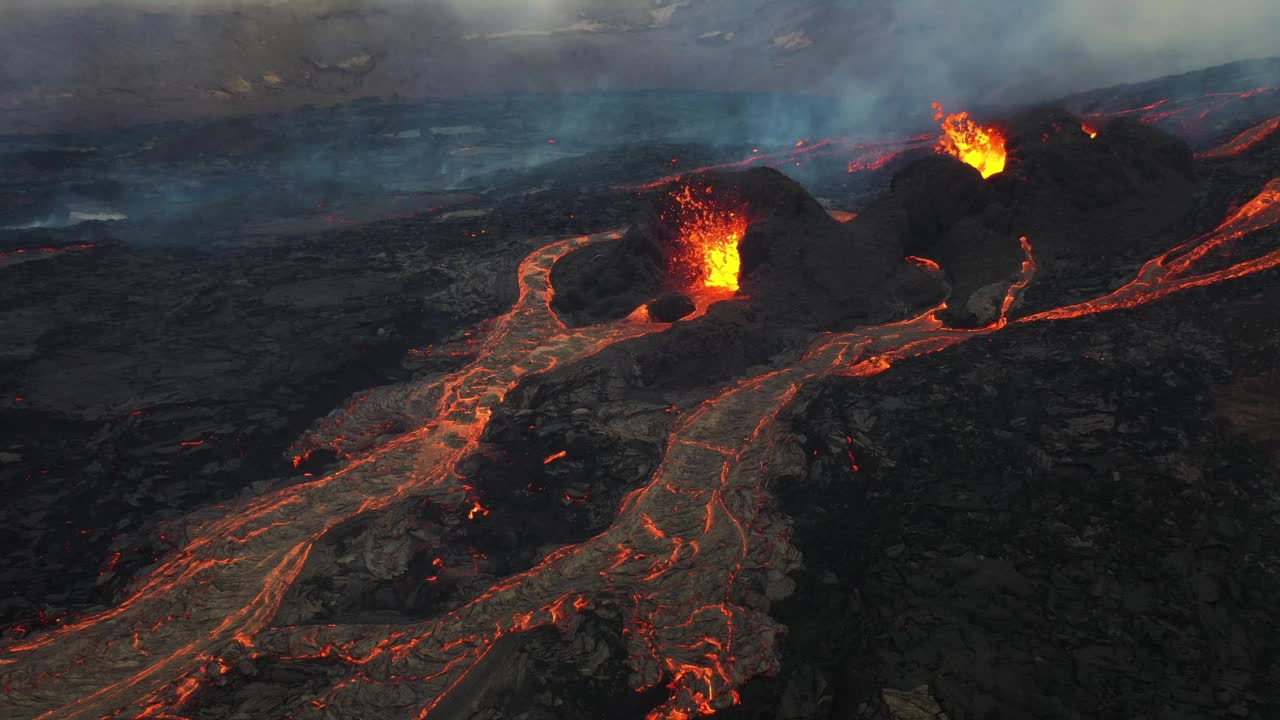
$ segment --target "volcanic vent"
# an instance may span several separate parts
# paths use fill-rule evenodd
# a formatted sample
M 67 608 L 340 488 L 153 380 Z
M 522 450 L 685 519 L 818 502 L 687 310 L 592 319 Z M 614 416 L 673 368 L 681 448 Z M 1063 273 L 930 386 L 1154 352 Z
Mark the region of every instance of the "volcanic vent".
M 1258 240 L 1280 223 L 1280 179 L 1268 179 L 1210 227 L 1164 243 L 1171 233 L 1190 229 L 1183 203 L 1194 187 L 1190 150 L 1159 131 L 1117 119 L 1088 136 L 1074 116 L 1049 110 L 1009 119 L 1000 161 L 970 162 L 969 148 L 992 159 L 994 137 L 949 147 L 902 170 L 884 195 L 848 224 L 836 221 L 799 185 L 770 169 L 696 175 L 657 189 L 629 230 L 557 240 L 533 251 L 518 265 L 516 302 L 478 331 L 472 353 L 454 370 L 371 391 L 357 407 L 322 427 L 316 442 L 351 451 L 340 468 L 190 519 L 180 548 L 151 568 L 116 606 L 0 648 L 5 716 L 50 718 L 175 717 L 197 711 L 214 685 L 250 680 L 263 663 L 296 668 L 309 682 L 283 685 L 270 710 L 300 718 L 438 718 L 473 707 L 492 690 L 482 680 L 490 663 L 511 662 L 511 648 L 543 631 L 573 635 L 600 619 L 618 624 L 626 665 L 616 688 L 645 691 L 651 720 L 707 716 L 741 702 L 744 685 L 780 670 L 785 627 L 771 614 L 796 587 L 789 575 L 803 563 L 774 491 L 803 481 L 809 450 L 788 413 L 814 386 L 835 378 L 861 382 L 902 362 L 1015 328 L 1142 306 L 1182 291 L 1280 267 L 1280 248 Z M 483 458 L 517 446 L 520 426 L 530 433 L 529 487 L 577 466 L 588 491 L 571 493 L 566 504 L 597 504 L 590 532 L 567 541 L 548 528 L 528 566 L 481 573 L 482 552 L 474 551 L 474 580 L 408 618 L 355 613 L 325 617 L 344 568 L 335 537 L 364 522 L 363 567 L 370 575 L 397 579 L 426 552 L 441 560 L 452 550 L 418 545 L 413 507 L 427 506 L 440 519 L 432 537 L 442 545 L 502 516 L 505 499 Z M 601 469 L 586 448 L 626 447 L 654 460 L 619 487 L 589 487 Z M 702 313 L 670 324 L 636 311 L 676 292 Z M 1126 278 L 1112 286 L 1079 272 L 1084 252 L 1100 259 L 1087 268 Z M 855 438 L 847 436 L 840 448 L 856 471 Z M 1108 259 L 1140 259 L 1135 274 Z M 344 444 L 348 435 L 375 439 L 356 447 Z M 1143 210 L 1141 222 L 1124 219 L 1135 207 Z M 379 440 L 375 428 L 403 429 Z
M 744 306 L 788 326 L 830 329 L 872 319 L 887 318 L 905 306 L 918 307 L 939 296 L 939 290 L 920 287 L 927 282 L 913 267 L 903 266 L 900 239 L 879 235 L 837 220 L 798 184 L 772 168 L 757 168 L 741 172 L 710 171 L 692 175 L 644 192 L 646 209 L 636 216 L 621 243 L 582 250 L 567 257 L 553 271 L 556 310 L 577 324 L 627 316 L 633 309 L 656 299 L 665 303 L 673 292 L 687 298 L 686 309 L 708 309 L 713 314 L 734 314 Z

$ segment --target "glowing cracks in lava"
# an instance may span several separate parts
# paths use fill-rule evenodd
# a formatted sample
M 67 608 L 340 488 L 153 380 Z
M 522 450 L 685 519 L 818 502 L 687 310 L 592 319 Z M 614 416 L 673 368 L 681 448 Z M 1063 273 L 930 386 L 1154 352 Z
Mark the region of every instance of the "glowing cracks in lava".
M 550 464 L 567 456 L 567 450 L 562 450 L 548 456 L 543 460 L 543 464 Z
M 906 256 L 905 261 L 923 270 L 932 274 L 940 274 L 942 270 L 939 264 L 931 259 L 915 256 Z
M 1090 117 L 1108 117 L 1133 116 L 1145 124 L 1157 125 L 1169 123 L 1175 123 L 1183 129 L 1197 132 L 1204 126 L 1204 121 L 1212 115 L 1240 101 L 1280 91 L 1280 87 L 1260 87 L 1248 90 L 1210 93 L 1197 96 L 1170 98 L 1164 98 L 1141 107 L 1128 108 L 1090 113 Z
M 89 242 L 59 246 L 28 248 L 23 248 L 7 251 L 0 251 L 0 268 L 28 261 L 46 259 L 68 253 L 92 249 L 97 246 Z
M 588 244 L 621 239 L 619 232 L 558 240 L 530 254 L 517 269 L 518 298 L 509 312 L 494 319 L 472 362 L 455 372 L 417 384 L 385 388 L 361 407 L 362 425 L 385 421 L 387 414 L 414 418 L 414 428 L 352 457 L 333 473 L 205 513 L 189 527 L 186 542 L 134 586 L 130 595 L 113 608 L 75 620 L 56 629 L 0 647 L 0 716 L 71 720 L 105 717 L 156 717 L 171 713 L 188 698 L 190 681 L 207 684 L 202 668 L 224 661 L 232 665 L 249 653 L 263 653 L 261 637 L 307 560 L 314 543 L 339 524 L 419 498 L 446 504 L 466 499 L 473 520 L 487 510 L 467 495 L 453 469 L 475 450 L 493 410 L 522 379 L 588 357 L 617 342 L 656 331 L 660 326 L 618 322 L 568 330 L 552 310 L 551 269 L 560 258 Z M 129 641 L 136 632 L 145 636 L 146 654 Z
M 1139 271 L 1135 279 L 1107 295 L 1088 301 L 1039 313 L 1018 320 L 1024 322 L 1068 319 L 1119 309 L 1137 307 L 1182 290 L 1214 284 L 1280 266 L 1280 247 L 1251 259 L 1239 260 L 1223 268 L 1195 273 L 1195 265 L 1232 242 L 1253 233 L 1280 225 L 1280 178 L 1272 178 L 1258 195 L 1238 209 L 1213 231 L 1197 237 L 1147 262 Z
M 909 151 L 915 149 L 915 145 L 909 140 L 903 143 L 901 147 L 890 146 L 886 149 L 875 152 L 860 152 L 858 156 L 850 160 L 846 166 L 846 173 L 853 174 L 868 171 L 874 171 L 882 169 Z M 860 146 L 858 150 L 862 151 L 864 147 Z
M 738 170 L 758 165 L 781 168 L 848 152 L 847 170 L 850 174 L 883 169 L 898 158 L 930 145 L 935 145 L 938 139 L 934 133 L 919 136 L 866 142 L 851 138 L 805 140 L 780 151 L 763 152 L 757 146 L 743 159 L 689 169 L 681 173 L 669 174 L 649 182 L 615 186 L 619 189 L 636 190 L 652 190 L 697 173 L 712 170 Z M 1229 93 L 1216 93 L 1175 102 L 1165 99 L 1139 108 L 1087 113 L 1088 119 L 1081 123 L 1081 131 L 1091 138 L 1096 138 L 1099 130 L 1098 121 L 1108 118 L 1131 115 L 1148 124 L 1158 124 L 1192 114 L 1198 122 L 1233 102 L 1266 93 L 1278 92 L 1280 88 L 1260 88 L 1253 90 Z M 1262 132 L 1269 125 L 1273 131 L 1280 122 L 1279 118 L 1245 132 Z M 1212 149 L 1200 157 L 1219 157 Z M 1004 139 L 998 131 L 994 131 L 1002 148 Z M 966 113 L 960 113 L 952 117 L 969 119 Z M 940 113 L 941 107 L 935 102 L 935 113 Z M 991 134 L 992 128 L 979 128 Z M 1237 154 L 1246 148 L 1242 147 L 1231 154 Z M 942 120 L 941 113 L 935 119 Z M 1180 122 L 1185 128 L 1188 122 Z
M 675 205 L 662 215 L 662 219 L 675 224 L 676 246 L 670 259 L 671 273 L 692 293 L 709 290 L 735 292 L 739 286 L 740 259 L 738 245 L 746 231 L 748 222 L 744 209 L 734 207 L 716 196 L 712 187 L 684 184 L 668 195 Z
M 550 312 L 550 270 L 557 259 L 587 240 L 564 241 L 536 252 L 521 265 L 517 306 L 495 322 L 473 364 L 432 386 L 444 395 L 422 425 L 326 477 L 256 497 L 192 530 L 188 543 L 156 568 L 116 607 L 0 648 L 0 716 L 76 720 L 104 717 L 169 717 L 242 658 L 329 658 L 349 665 L 348 677 L 293 711 L 299 717 L 428 718 L 505 636 L 542 627 L 569 628 L 587 604 L 620 608 L 636 687 L 666 686 L 669 698 L 649 715 L 650 720 L 687 720 L 738 703 L 736 688 L 754 677 L 777 670 L 779 627 L 747 588 L 767 571 L 786 573 L 798 560 L 766 486 L 770 465 L 780 459 L 788 466 L 784 410 L 806 384 L 834 375 L 870 377 L 906 360 L 1000 331 L 1036 270 L 1029 241 L 1020 239 L 1025 258 L 1001 305 L 1001 317 L 983 329 L 948 328 L 939 317 L 943 305 L 904 321 L 820 337 L 803 357 L 787 366 L 739 382 L 680 415 L 650 481 L 625 496 L 610 527 L 584 542 L 555 550 L 530 570 L 503 578 L 461 606 L 417 624 L 270 626 L 276 611 L 303 569 L 314 542 L 341 523 L 415 497 L 456 498 L 460 489 L 452 472 L 462 459 L 475 451 L 491 411 L 524 375 L 566 365 L 644 332 L 645 326 L 620 323 L 568 330 Z M 1280 227 L 1279 177 L 1215 229 L 1153 259 L 1125 286 L 1088 302 L 1026 316 L 1012 323 L 1065 319 L 1147 304 L 1171 293 L 1280 267 L 1280 247 L 1243 260 L 1222 257 L 1222 248 L 1260 230 Z M 852 435 L 845 443 L 851 471 L 860 471 Z M 399 683 L 391 703 L 388 686 Z
M 1205 159 L 1214 159 L 1238 155 L 1260 144 L 1280 129 L 1280 115 L 1245 130 L 1221 145 L 1199 154 L 1198 157 Z
M 963 112 L 946 115 L 941 104 L 934 102 L 935 120 L 941 121 L 942 132 L 935 147 L 937 152 L 955 157 L 977 169 L 986 178 L 1003 171 L 1006 163 L 1005 137 L 998 128 L 982 126 L 971 119 L 967 112 Z

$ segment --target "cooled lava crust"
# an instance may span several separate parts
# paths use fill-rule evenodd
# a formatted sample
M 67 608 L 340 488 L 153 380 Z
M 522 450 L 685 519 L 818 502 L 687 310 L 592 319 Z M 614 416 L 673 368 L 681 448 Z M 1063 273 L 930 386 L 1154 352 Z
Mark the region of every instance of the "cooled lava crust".
M 1269 306 L 1280 252 L 1266 242 L 1280 222 L 1280 181 L 1224 166 L 1234 198 L 1212 189 L 1187 145 L 1162 132 L 1121 117 L 1087 132 L 1078 117 L 1046 109 L 1008 119 L 1006 170 L 987 178 L 954 157 L 926 157 L 895 174 L 887 192 L 846 224 L 775 170 L 700 174 L 657 189 L 624 236 L 591 235 L 552 242 L 525 257 L 513 308 L 483 327 L 459 367 L 373 390 L 315 427 L 306 440 L 345 459 L 338 468 L 219 510 L 197 513 L 182 529 L 181 549 L 142 576 L 118 607 L 4 645 L 0 673 L 15 717 L 298 715 L 308 717 L 469 717 L 479 705 L 494 718 L 550 688 L 584 686 L 567 716 L 730 717 L 882 717 L 907 695 L 922 708 L 938 701 L 960 718 L 1101 714 L 1204 716 L 1205 696 L 1241 717 L 1276 709 L 1274 649 L 1246 628 L 1274 637 L 1274 578 L 1251 572 L 1276 532 L 1245 527 L 1241 517 L 1261 522 L 1276 505 L 1258 446 L 1227 453 L 1230 439 L 1204 419 L 1206 396 L 1168 398 L 1169 387 L 1274 381 L 1259 359 L 1213 352 L 1213 338 L 1274 350 L 1276 338 L 1192 312 L 1183 345 L 1162 333 L 1196 302 L 1229 309 L 1231 282 Z M 669 271 L 682 243 L 667 203 L 687 186 L 744 212 L 737 289 L 710 296 Z M 1133 516 L 1162 529 L 1162 501 L 1195 533 L 1193 546 L 1143 548 L 1155 567 L 1126 556 L 1121 526 Z M 1182 410 L 1201 447 L 1162 434 L 1140 406 L 1152 397 Z M 1124 626 L 1077 617 L 1085 594 L 1108 612 L 1137 615 L 1144 640 L 1123 640 Z M 1156 473 L 1110 456 L 1119 437 L 1177 482 L 1175 496 L 1162 498 Z M 1207 691 L 1164 691 L 1174 678 L 1207 666 Z M 1075 624 L 1098 635 L 1054 637 L 1060 593 Z M 1223 418 L 1245 417 L 1249 384 L 1224 393 Z M 1083 370 L 1053 333 L 1097 350 Z M 1117 361 L 1139 381 L 1132 393 L 1109 387 Z M 1189 575 L 1187 604 L 1152 594 Z M 1078 483 L 1093 507 L 1062 487 L 1034 488 L 1044 478 Z M 1104 674 L 1127 688 L 1119 710 L 1109 706 Z M 906 505 L 868 483 L 868 473 L 890 480 Z M 1173 637 L 1192 618 L 1208 640 Z M 999 629 L 1003 623 L 1044 632 L 1050 642 Z M 1017 512 L 1037 516 L 1042 535 L 1017 524 Z M 973 485 L 947 480 L 963 460 Z M 1034 385 L 1076 373 L 1079 386 Z M 1037 389 L 1044 401 L 1019 393 L 1013 378 Z M 983 543 L 985 532 L 1003 532 L 1004 546 Z M 635 314 L 653 300 L 659 316 Z M 1241 590 L 1223 567 L 1247 579 Z

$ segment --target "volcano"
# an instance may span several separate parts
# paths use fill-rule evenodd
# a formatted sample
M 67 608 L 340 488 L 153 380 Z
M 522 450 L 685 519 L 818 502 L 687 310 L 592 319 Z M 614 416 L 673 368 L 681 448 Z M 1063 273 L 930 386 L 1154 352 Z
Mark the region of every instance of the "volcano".
M 234 154 L 154 155 L 167 139 L 222 138 L 225 123 L 168 128 L 172 136 L 99 138 L 111 163 L 133 162 L 128 193 L 160 198 L 177 161 L 208 182 L 158 209 L 86 180 L 105 169 L 91 152 L 63 166 L 10 164 L 2 211 L 25 218 L 31 205 L 96 194 L 128 207 L 120 219 L 0 231 L 6 344 L 0 470 L 11 499 L 6 514 L 0 708 L 5 718 L 554 718 L 1273 717 L 1280 712 L 1277 637 L 1280 365 L 1280 94 L 1267 107 L 1231 88 L 1162 103 L 1127 89 L 1000 113 L 935 109 L 934 124 L 908 136 L 808 138 L 785 147 L 651 147 L 630 153 L 538 138 L 539 163 L 497 165 L 446 144 L 479 131 L 440 120 L 428 156 L 449 179 L 350 198 L 345 185 L 271 183 L 271 140 L 306 127 L 341 144 L 343 123 L 389 129 L 441 108 L 373 104 L 235 123 Z M 1218 124 L 1177 134 L 1164 113 L 1193 107 Z M 236 166 L 261 193 L 230 194 L 213 180 Z M 180 230 L 201 239 L 179 249 L 141 239 Z M 387 144 L 422 138 L 399 130 L 370 141 L 378 158 Z

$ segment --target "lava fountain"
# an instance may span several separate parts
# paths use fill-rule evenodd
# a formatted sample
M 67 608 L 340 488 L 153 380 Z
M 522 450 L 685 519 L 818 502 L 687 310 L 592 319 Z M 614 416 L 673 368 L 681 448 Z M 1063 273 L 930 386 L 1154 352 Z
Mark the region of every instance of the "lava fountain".
M 996 333 L 1010 325 L 1063 320 L 1140 306 L 1178 292 L 1280 267 L 1280 247 L 1249 257 L 1221 258 L 1221 250 L 1238 239 L 1280 226 L 1280 177 L 1216 228 L 1150 260 L 1129 284 L 1085 302 L 1011 319 L 1009 315 L 1036 272 L 1030 241 L 1021 238 L 1024 260 L 991 326 L 974 329 L 949 328 L 940 317 L 945 304 L 908 320 L 819 336 L 802 359 L 734 383 L 683 413 L 668 435 L 661 461 L 646 483 L 624 497 L 609 528 L 583 542 L 558 548 L 527 571 L 506 577 L 449 612 L 409 624 L 278 625 L 274 617 L 316 542 L 339 525 L 360 516 L 393 509 L 406 500 L 426 499 L 463 513 L 467 494 L 456 466 L 477 449 L 492 412 L 524 378 L 588 359 L 606 348 L 663 329 L 661 325 L 619 321 L 570 330 L 552 310 L 551 268 L 566 254 L 593 243 L 620 239 L 620 232 L 557 241 L 532 253 L 518 268 L 519 297 L 509 312 L 496 318 L 474 361 L 456 372 L 384 391 L 366 404 L 412 413 L 419 425 L 328 475 L 246 500 L 193 527 L 186 546 L 157 565 L 117 606 L 0 648 L 0 717 L 82 720 L 105 717 L 175 718 L 195 697 L 244 661 L 326 658 L 340 666 L 338 681 L 317 696 L 301 697 L 292 717 L 322 720 L 372 716 L 389 720 L 437 720 L 442 703 L 505 637 L 547 626 L 569 631 L 586 608 L 609 606 L 621 612 L 634 689 L 666 686 L 666 700 L 649 714 L 650 720 L 689 720 L 739 703 L 738 689 L 752 678 L 777 671 L 782 629 L 769 615 L 768 596 L 759 592 L 771 573 L 784 577 L 798 562 L 786 519 L 779 515 L 768 487 L 770 477 L 788 477 L 798 462 L 782 414 L 805 386 L 831 376 L 870 377 L 899 362 Z M 680 214 L 672 218 L 687 252 L 679 256 L 701 289 L 736 288 L 736 243 L 746 228 L 745 214 L 702 188 L 674 192 Z
M 674 251 L 669 259 L 671 275 L 681 283 L 687 292 L 699 295 L 737 292 L 739 284 L 740 259 L 738 245 L 749 225 L 745 209 L 715 196 L 713 187 L 685 184 L 668 195 L 673 202 L 671 208 L 661 214 L 661 219 L 672 223 L 676 233 Z
M 1000 130 L 994 127 L 978 125 L 965 111 L 946 115 L 941 104 L 934 102 L 935 119 L 941 122 L 942 133 L 935 147 L 937 152 L 953 156 L 977 169 L 986 178 L 1003 171 L 1006 163 L 1005 137 Z

